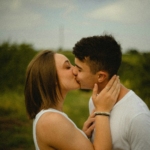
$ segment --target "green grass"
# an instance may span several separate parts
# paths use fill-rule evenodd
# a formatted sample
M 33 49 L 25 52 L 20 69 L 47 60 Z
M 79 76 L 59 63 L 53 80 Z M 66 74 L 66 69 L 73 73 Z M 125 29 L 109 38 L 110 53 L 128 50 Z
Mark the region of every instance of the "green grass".
M 24 103 L 24 98 L 23 93 L 21 93 L 8 91 L 0 94 L 0 150 L 26 150 L 24 149 L 33 150 L 34 148 L 33 140 L 32 135 L 32 121 L 27 118 L 27 116 Z M 68 115 L 76 124 L 81 129 L 83 124 L 86 119 L 87 119 L 88 115 L 88 100 L 91 94 L 91 92 L 87 92 L 78 90 L 70 92 L 69 93 L 66 98 L 64 105 L 64 112 L 68 114 Z
M 33 140 L 32 135 L 32 121 L 27 118 L 27 116 L 24 103 L 24 97 L 22 93 L 8 91 L 0 95 L 0 150 L 25 150 L 25 149 L 29 150 L 33 150 L 34 148 Z M 88 109 L 88 102 L 91 95 L 91 90 L 90 92 L 78 90 L 74 91 L 69 92 L 66 98 L 64 105 L 64 112 L 74 121 L 77 126 L 81 129 L 84 122 L 87 118 L 89 114 Z M 148 101 L 147 104 L 149 103 Z
M 88 107 L 88 102 L 91 95 L 91 92 L 83 91 L 79 90 L 75 90 L 77 91 L 72 91 L 69 93 L 68 94 L 65 101 L 64 106 L 64 111 L 67 115 L 68 113 L 69 118 L 71 118 L 81 130 L 82 127 L 84 122 L 87 118 L 89 114 Z
M 32 137 L 32 123 L 27 117 L 24 104 L 24 99 L 23 94 L 19 94 L 16 92 L 11 92 L 9 91 L 0 95 L 0 138 L 0 149 L 3 150 L 25 150 L 23 149 L 33 150 L 34 148 Z

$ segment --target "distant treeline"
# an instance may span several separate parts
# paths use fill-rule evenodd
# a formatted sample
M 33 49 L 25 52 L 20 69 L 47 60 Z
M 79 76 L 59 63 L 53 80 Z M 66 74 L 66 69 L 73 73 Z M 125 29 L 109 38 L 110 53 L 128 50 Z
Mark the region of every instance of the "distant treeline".
M 150 109 L 150 52 L 142 52 L 144 53 L 139 52 L 136 50 L 129 50 L 129 51 L 124 54 L 123 53 L 122 64 L 119 71 L 120 78 L 123 84 L 127 87 L 131 89 L 137 93 L 149 106 Z
M 15 90 L 22 91 L 24 87 L 25 78 L 25 74 L 26 68 L 31 59 L 37 54 L 38 50 L 37 50 L 30 44 L 23 43 L 21 44 L 10 44 L 9 42 L 5 42 L 0 45 L 0 92 L 3 92 L 7 90 Z M 150 52 L 139 52 L 136 50 L 131 49 L 127 51 L 127 52 L 123 54 L 122 63 L 120 69 L 118 73 L 120 76 L 121 82 L 127 87 L 133 90 L 150 106 Z M 74 63 L 74 57 L 71 51 L 59 51 L 57 52 L 62 53 L 67 56 L 70 60 L 73 65 Z
M 25 74 L 26 68 L 29 62 L 37 52 L 30 44 L 11 44 L 7 42 L 4 43 L 0 45 L 0 92 L 2 92 L 8 89 L 9 90 L 22 90 L 24 85 L 25 78 Z

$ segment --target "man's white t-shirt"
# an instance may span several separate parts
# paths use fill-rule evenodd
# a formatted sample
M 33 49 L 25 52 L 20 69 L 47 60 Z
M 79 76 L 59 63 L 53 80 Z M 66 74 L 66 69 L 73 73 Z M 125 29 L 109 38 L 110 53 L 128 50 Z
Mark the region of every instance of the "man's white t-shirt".
M 131 90 L 119 101 L 118 101 L 114 107 L 111 112 L 110 121 L 111 132 L 112 136 L 113 146 L 113 150 L 150 150 L 150 112 L 146 104 Z M 89 102 L 89 106 L 90 114 L 94 108 L 94 105 L 92 100 L 91 97 Z M 93 141 L 94 137 L 94 132 L 91 140 Z

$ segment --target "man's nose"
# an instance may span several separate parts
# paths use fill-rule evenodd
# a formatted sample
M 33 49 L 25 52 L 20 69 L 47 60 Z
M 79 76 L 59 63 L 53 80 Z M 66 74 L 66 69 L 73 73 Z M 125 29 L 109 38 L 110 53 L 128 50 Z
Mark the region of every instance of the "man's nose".
M 77 70 L 77 67 L 75 66 L 73 66 L 73 73 L 76 77 L 78 72 Z

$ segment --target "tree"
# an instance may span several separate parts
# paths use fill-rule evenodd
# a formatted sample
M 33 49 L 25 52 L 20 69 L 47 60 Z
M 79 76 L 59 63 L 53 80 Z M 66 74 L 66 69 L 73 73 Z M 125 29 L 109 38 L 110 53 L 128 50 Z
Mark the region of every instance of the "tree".
M 135 50 L 130 50 L 132 51 L 129 51 L 123 55 L 123 59 L 119 72 L 119 74 L 124 85 L 130 89 L 131 89 L 145 101 L 148 105 L 150 108 L 150 89 L 149 91 L 150 85 L 150 53 L 140 53 Z
M 18 89 L 19 87 L 23 87 L 24 83 L 25 75 L 26 68 L 29 62 L 32 58 L 37 52 L 33 49 L 32 45 L 28 44 L 24 44 L 24 43 L 19 45 L 15 44 L 11 44 L 7 42 L 4 42 L 0 47 L 0 71 L 0 91 L 3 91 L 7 89 Z

